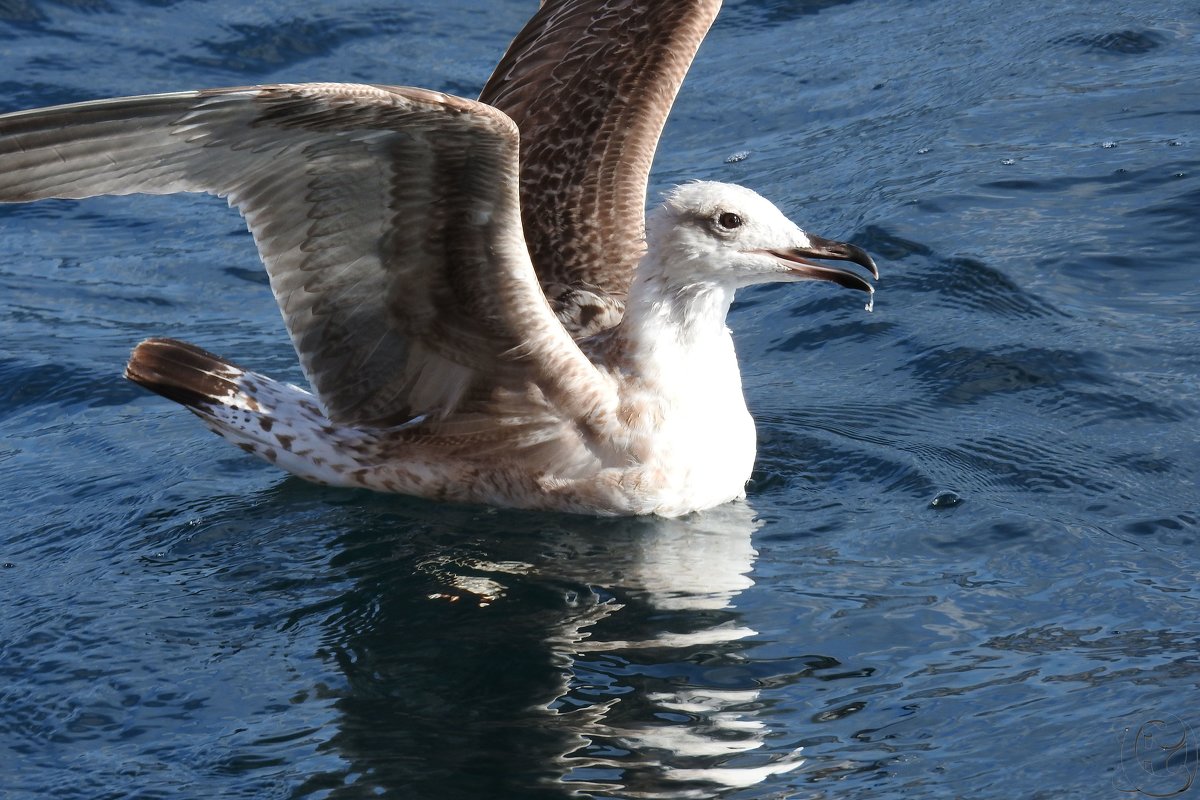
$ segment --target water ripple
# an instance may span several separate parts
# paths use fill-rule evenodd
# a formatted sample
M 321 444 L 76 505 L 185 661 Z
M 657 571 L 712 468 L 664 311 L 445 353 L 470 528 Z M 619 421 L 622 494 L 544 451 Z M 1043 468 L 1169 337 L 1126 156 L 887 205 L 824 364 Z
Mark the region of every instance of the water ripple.
M 1089 52 L 1116 56 L 1143 55 L 1163 47 L 1168 41 L 1167 36 L 1161 32 L 1149 29 L 1143 30 L 1122 30 L 1096 34 L 1077 34 L 1056 39 L 1052 43 L 1069 45 L 1082 48 Z

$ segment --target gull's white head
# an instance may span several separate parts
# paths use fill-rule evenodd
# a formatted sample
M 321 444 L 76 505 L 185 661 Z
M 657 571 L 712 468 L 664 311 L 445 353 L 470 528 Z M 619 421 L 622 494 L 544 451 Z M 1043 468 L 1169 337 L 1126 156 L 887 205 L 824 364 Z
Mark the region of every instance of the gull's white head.
M 774 281 L 824 280 L 870 293 L 874 290 L 868 281 L 854 272 L 813 262 L 809 259 L 848 261 L 864 266 L 877 279 L 879 274 L 869 255 L 859 247 L 805 233 L 768 200 L 748 188 L 730 184 L 700 181 L 679 186 L 666 195 L 665 202 L 648 217 L 647 242 L 652 261 L 666 282 L 681 286 L 712 282 L 733 288 Z

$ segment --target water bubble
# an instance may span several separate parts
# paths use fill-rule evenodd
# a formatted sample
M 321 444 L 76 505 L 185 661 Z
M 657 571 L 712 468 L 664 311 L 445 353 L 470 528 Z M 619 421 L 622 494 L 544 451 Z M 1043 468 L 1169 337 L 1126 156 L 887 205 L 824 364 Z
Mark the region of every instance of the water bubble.
M 924 147 L 917 150 L 917 154 L 923 155 L 928 154 L 932 149 L 928 147 Z
M 1001 162 L 1002 165 L 1009 166 L 1015 164 L 1015 159 L 1003 159 Z
M 732 154 L 725 159 L 725 163 L 736 163 L 745 160 L 751 155 L 751 151 L 746 150 L 744 151 L 739 151 Z
M 952 491 L 939 492 L 929 503 L 929 507 L 935 509 L 943 509 L 952 508 L 959 505 L 964 502 L 962 497 Z

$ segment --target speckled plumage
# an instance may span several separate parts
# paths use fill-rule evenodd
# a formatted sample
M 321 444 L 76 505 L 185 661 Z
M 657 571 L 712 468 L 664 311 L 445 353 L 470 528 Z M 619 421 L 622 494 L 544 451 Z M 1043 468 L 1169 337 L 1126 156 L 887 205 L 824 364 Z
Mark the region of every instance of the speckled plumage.
M 175 340 L 151 339 L 134 349 L 126 376 L 190 408 L 213 430 L 246 450 L 308 480 L 440 499 L 605 514 L 681 514 L 741 497 L 754 458 L 754 434 L 725 317 L 737 287 L 769 280 L 826 280 L 870 292 L 871 284 L 853 273 L 808 262 L 809 257 L 850 260 L 876 271 L 861 249 L 807 235 L 759 195 L 739 187 L 702 182 L 677 188 L 642 228 L 647 172 L 662 126 L 688 65 L 720 4 L 713 0 L 547 0 L 513 44 L 477 102 L 414 88 L 344 84 L 272 85 L 97 101 L 0 116 L 0 203 L 111 194 L 199 191 L 226 197 L 246 217 L 313 394 L 238 368 L 218 356 Z
M 521 181 L 524 230 L 536 271 L 559 318 L 578 339 L 618 323 L 633 273 L 644 251 L 642 218 L 646 204 L 646 185 L 658 140 L 676 95 L 697 50 L 721 7 L 721 0 L 608 0 L 601 2 L 546 0 L 512 43 L 482 91 L 479 100 L 500 109 L 516 122 L 521 132 Z

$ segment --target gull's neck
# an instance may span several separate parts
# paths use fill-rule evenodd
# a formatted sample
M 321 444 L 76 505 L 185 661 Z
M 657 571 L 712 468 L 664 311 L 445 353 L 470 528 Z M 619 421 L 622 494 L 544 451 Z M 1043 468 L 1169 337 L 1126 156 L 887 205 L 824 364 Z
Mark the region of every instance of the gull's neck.
M 647 254 L 636 273 L 627 298 L 623 320 L 618 328 L 622 349 L 638 372 L 649 378 L 670 375 L 681 370 L 713 374 L 737 370 L 732 340 L 726 324 L 726 317 L 734 297 L 734 288 L 712 281 L 689 281 L 675 278 L 660 266 L 652 254 Z

